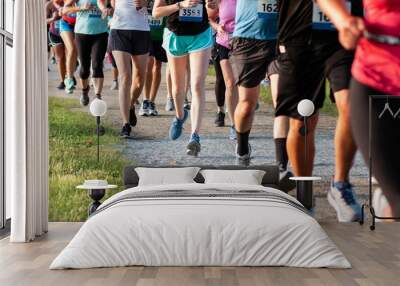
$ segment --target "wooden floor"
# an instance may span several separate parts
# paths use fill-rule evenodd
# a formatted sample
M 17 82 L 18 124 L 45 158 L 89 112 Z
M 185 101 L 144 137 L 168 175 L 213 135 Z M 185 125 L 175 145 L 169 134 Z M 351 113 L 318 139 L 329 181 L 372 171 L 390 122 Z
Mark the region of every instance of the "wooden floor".
M 376 232 L 371 232 L 367 226 L 360 226 L 356 224 L 342 224 L 334 223 L 322 225 L 329 235 L 352 263 L 353 269 L 347 270 L 309 269 L 302 269 L 278 267 L 243 267 L 239 268 L 231 267 L 181 267 L 177 268 L 137 267 L 104 269 L 52 271 L 48 270 L 49 264 L 75 234 L 82 224 L 76 223 L 51 223 L 49 233 L 41 239 L 29 244 L 10 244 L 7 238 L 0 241 L 0 286 L 34 285 L 74 286 L 99 285 L 174 286 L 187 285 L 200 286 L 224 285 L 228 286 L 295 285 L 380 285 L 385 286 L 400 285 L 400 223 L 378 224 Z

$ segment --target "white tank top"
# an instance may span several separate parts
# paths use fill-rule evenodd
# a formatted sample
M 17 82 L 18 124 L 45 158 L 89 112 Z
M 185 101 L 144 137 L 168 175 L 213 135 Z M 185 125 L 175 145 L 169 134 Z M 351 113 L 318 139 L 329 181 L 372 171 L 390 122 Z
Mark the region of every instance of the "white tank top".
M 115 0 L 115 9 L 111 24 L 111 29 L 128 30 L 150 31 L 150 28 L 148 22 L 147 8 L 144 7 L 138 11 L 135 5 L 133 0 Z

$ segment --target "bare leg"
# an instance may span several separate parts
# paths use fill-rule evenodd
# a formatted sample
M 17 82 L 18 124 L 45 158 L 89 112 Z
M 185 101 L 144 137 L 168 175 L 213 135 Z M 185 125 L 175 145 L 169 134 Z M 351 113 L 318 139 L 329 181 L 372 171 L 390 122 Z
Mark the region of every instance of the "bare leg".
M 170 68 L 170 64 L 167 64 L 166 72 L 166 76 L 167 92 L 167 97 L 172 97 L 172 82 Z
M 318 113 L 307 120 L 307 159 L 305 156 L 305 138 L 300 131 L 304 124 L 302 120 L 290 118 L 290 124 L 289 133 L 287 141 L 287 149 L 290 161 L 292 165 L 294 172 L 296 176 L 311 176 L 313 171 L 313 165 L 315 154 L 315 131 L 318 121 Z
M 118 69 L 116 68 L 112 68 L 112 79 L 114 80 L 118 80 Z
M 98 95 L 96 94 L 101 94 L 102 92 L 104 82 L 104 78 L 93 78 L 94 85 L 95 89 L 95 94 Z
M 221 60 L 220 63 L 223 75 L 226 88 L 225 96 L 227 105 L 228 113 L 229 116 L 231 121 L 231 125 L 234 125 L 234 115 L 236 107 L 238 103 L 238 88 L 235 83 L 232 67 L 229 61 L 230 60 Z
M 76 69 L 77 57 L 77 51 L 74 36 L 72 32 L 67 32 L 65 31 L 61 33 L 61 37 L 63 40 L 65 46 L 66 54 L 66 77 L 71 78 L 73 78 Z
M 60 44 L 53 47 L 53 51 L 54 51 L 57 63 L 58 72 L 60 80 L 63 81 L 64 81 L 66 73 L 66 63 L 65 50 L 64 45 Z
M 334 181 L 338 181 L 342 182 L 347 180 L 349 177 L 349 173 L 353 163 L 357 149 L 353 138 L 350 121 L 350 109 L 349 90 L 343 90 L 335 93 L 335 99 L 338 111 L 338 117 L 335 135 L 335 172 Z
M 199 133 L 204 113 L 205 101 L 205 80 L 209 64 L 209 60 L 211 53 L 211 48 L 197 52 L 193 53 L 189 55 L 191 69 L 190 70 L 192 100 L 191 113 L 192 133 Z
M 161 72 L 162 62 L 155 60 L 155 65 L 154 63 L 152 72 L 153 76 L 153 79 L 151 87 L 150 97 L 150 101 L 154 103 L 160 86 L 161 80 Z
M 130 104 L 131 109 L 135 109 L 135 104 L 143 90 L 146 77 L 146 71 L 148 59 L 148 54 L 144 54 L 146 55 L 142 55 L 132 56 L 132 66 L 134 67 L 134 71 L 132 80 L 131 93 L 131 106 Z
M 275 138 L 287 138 L 287 136 L 289 128 L 289 118 L 286 116 L 279 116 L 274 119 L 274 123 L 273 136 Z M 276 107 L 277 102 L 278 88 L 279 76 L 278 74 L 274 74 L 270 76 L 271 88 L 271 93 L 274 107 Z
M 147 65 L 147 70 L 145 83 L 144 90 L 144 99 L 146 100 L 150 100 L 151 86 L 152 86 L 153 78 L 153 74 L 152 72 L 155 61 L 155 58 L 153 57 L 149 57 Z
M 252 88 L 246 88 L 239 85 L 239 98 L 237 106 L 235 112 L 235 127 L 238 133 L 244 133 L 250 131 L 253 121 L 255 108 L 257 104 L 258 99 L 260 90 L 259 86 Z
M 185 81 L 182 81 L 182 78 L 185 77 L 187 72 L 188 56 L 180 57 L 173 57 L 168 54 L 168 60 L 170 71 L 172 83 L 172 95 L 174 100 L 176 115 L 178 119 L 184 119 L 184 109 L 185 87 Z
M 113 51 L 113 55 L 115 59 L 118 68 L 119 74 L 119 84 L 120 84 L 118 92 L 119 96 L 119 100 L 120 110 L 123 122 L 123 124 L 127 124 L 129 121 L 129 111 L 131 103 L 130 94 L 130 90 L 132 83 L 132 73 L 131 56 L 129 53 L 118 51 Z

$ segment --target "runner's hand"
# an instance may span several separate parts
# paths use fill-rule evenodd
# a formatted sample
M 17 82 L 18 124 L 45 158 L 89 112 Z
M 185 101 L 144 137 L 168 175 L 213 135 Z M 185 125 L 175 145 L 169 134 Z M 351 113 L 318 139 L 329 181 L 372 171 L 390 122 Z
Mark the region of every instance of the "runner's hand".
M 217 0 L 206 0 L 206 2 L 207 8 L 212 9 L 217 9 L 218 7 L 218 5 Z
M 80 10 L 90 10 L 92 8 L 92 4 L 91 4 L 87 2 L 83 3 L 80 7 Z
M 355 49 L 360 38 L 362 37 L 365 30 L 365 26 L 363 21 L 361 18 L 357 17 L 349 17 L 339 28 L 339 39 L 343 47 L 349 50 L 351 50 Z
M 108 17 L 108 16 L 112 16 L 113 12 L 113 9 L 111 8 L 107 8 L 103 9 L 101 17 L 103 18 L 101 19 L 104 19 Z
M 191 8 L 199 4 L 200 2 L 200 0 L 187 0 L 180 2 L 180 7 L 185 8 Z
M 222 37 L 223 36 L 226 34 L 225 28 L 223 24 L 219 25 L 218 24 L 217 30 L 217 34 Z

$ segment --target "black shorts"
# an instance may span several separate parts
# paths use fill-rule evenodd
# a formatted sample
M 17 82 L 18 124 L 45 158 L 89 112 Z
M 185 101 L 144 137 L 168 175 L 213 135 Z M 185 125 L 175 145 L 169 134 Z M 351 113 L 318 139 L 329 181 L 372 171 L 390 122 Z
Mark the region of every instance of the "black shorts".
M 113 51 L 119 51 L 126 52 L 132 55 L 143 55 L 149 53 L 150 39 L 150 32 L 148 31 L 126 30 L 122 30 L 112 29 L 110 33 L 109 48 Z
M 271 78 L 269 77 L 275 74 L 279 75 L 279 63 L 277 59 L 274 60 L 270 63 L 268 67 L 267 74 L 268 78 Z
M 234 38 L 232 41 L 232 47 L 230 57 L 234 75 L 237 85 L 247 88 L 252 88 L 257 87 L 266 76 L 269 64 L 275 59 L 276 41 L 268 41 L 240 38 Z
M 319 42 L 309 44 L 285 46 L 286 52 L 279 54 L 278 58 L 279 66 L 279 79 L 277 104 L 275 114 L 277 116 L 285 115 L 293 118 L 302 119 L 301 115 L 297 111 L 297 105 L 301 100 L 306 99 L 313 101 L 316 113 L 322 107 L 325 99 L 325 84 L 326 78 L 331 78 L 335 90 L 344 86 L 346 76 L 339 73 L 343 71 L 344 65 L 338 64 L 342 61 L 339 50 L 343 49 L 339 45 L 335 45 Z M 347 81 L 347 88 L 349 83 L 349 78 Z
M 214 48 L 217 54 L 217 56 L 219 61 L 224 60 L 229 60 L 230 56 L 230 54 L 231 50 L 227 48 L 226 47 L 219 44 L 215 44 Z
M 151 40 L 150 42 L 149 51 L 149 56 L 153 57 L 158 61 L 165 63 L 169 62 L 168 61 L 166 52 L 162 46 L 162 41 L 155 41 Z
M 61 36 L 53 34 L 49 32 L 48 35 L 48 39 L 50 47 L 51 46 L 55 46 L 59 45 L 64 44 L 63 40 L 62 40 Z
M 333 93 L 350 88 L 350 84 L 352 75 L 351 74 L 351 70 L 352 64 L 354 60 L 354 52 L 345 50 L 344 48 L 341 48 L 333 54 L 327 61 L 326 64 L 325 75 L 329 82 L 332 93 L 331 94 L 331 99 L 334 103 L 335 101 Z

